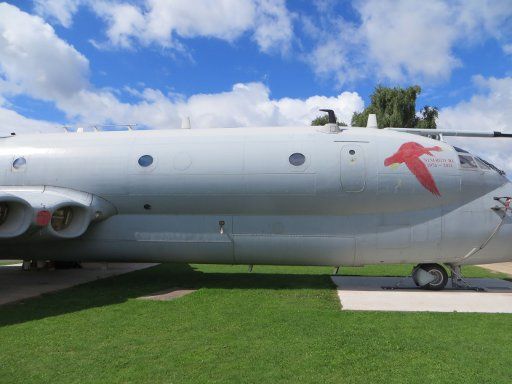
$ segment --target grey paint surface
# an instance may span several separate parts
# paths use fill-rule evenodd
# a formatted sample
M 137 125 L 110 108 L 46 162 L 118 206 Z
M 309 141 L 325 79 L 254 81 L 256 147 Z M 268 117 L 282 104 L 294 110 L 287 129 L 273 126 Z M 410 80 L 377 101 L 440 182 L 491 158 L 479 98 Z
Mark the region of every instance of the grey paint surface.
M 460 168 L 457 152 L 449 144 L 409 134 L 377 129 L 349 129 L 330 134 L 312 127 L 273 128 L 70 133 L 17 136 L 0 140 L 0 200 L 14 198 L 27 202 L 30 227 L 19 236 L 6 235 L 0 241 L 0 249 L 5 258 L 132 261 L 317 265 L 358 265 L 376 263 L 407 263 L 446 262 L 460 264 L 493 263 L 512 259 L 509 247 L 512 231 L 509 211 L 498 232 L 484 248 L 465 258 L 472 249 L 480 247 L 502 221 L 503 211 L 493 210 L 495 196 L 512 196 L 512 186 L 505 177 L 492 170 Z M 391 167 L 384 164 L 385 159 L 396 153 L 403 143 L 413 142 L 425 147 L 440 147 L 434 153 L 419 156 L 439 188 L 440 197 L 426 189 L 404 163 Z M 46 209 L 51 212 L 67 204 L 75 204 L 84 214 L 74 216 L 82 222 L 64 235 L 33 223 L 37 210 Z M 301 152 L 305 157 L 304 165 L 290 165 L 289 155 Z M 138 160 L 141 155 L 151 155 L 154 160 L 150 167 L 139 167 Z M 13 160 L 21 156 L 27 160 L 26 166 L 18 171 L 12 167 Z

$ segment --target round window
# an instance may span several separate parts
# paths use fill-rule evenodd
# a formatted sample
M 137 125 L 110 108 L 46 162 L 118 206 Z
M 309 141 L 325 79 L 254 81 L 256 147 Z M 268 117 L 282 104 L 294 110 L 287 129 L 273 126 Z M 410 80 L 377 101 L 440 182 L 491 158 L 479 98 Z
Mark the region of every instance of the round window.
M 23 168 L 26 164 L 26 159 L 23 157 L 19 157 L 14 160 L 12 165 L 14 169 L 19 169 Z
M 290 155 L 289 160 L 290 164 L 294 165 L 295 166 L 300 166 L 304 164 L 306 159 L 304 155 L 301 153 L 292 153 L 294 154 Z
M 147 167 L 153 164 L 153 157 L 150 155 L 142 155 L 138 160 L 138 164 L 142 167 Z
M 350 155 L 355 155 L 355 150 L 352 150 L 352 148 L 349 152 Z

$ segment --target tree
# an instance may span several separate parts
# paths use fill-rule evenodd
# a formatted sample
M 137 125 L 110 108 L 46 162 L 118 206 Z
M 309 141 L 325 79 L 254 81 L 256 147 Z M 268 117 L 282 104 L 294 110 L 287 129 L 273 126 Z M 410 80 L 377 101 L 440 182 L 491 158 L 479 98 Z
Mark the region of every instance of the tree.
M 436 107 L 426 106 L 422 107 L 424 108 L 420 111 L 422 117 L 418 119 L 418 121 L 416 124 L 416 128 L 434 129 L 437 127 L 436 120 L 438 117 L 438 108 Z
M 327 113 L 326 115 L 319 116 L 314 119 L 311 123 L 312 126 L 322 126 L 328 123 L 329 122 Z M 341 121 L 337 121 L 338 126 L 347 126 L 347 124 Z
M 420 86 L 413 86 L 406 88 L 397 87 L 391 88 L 378 85 L 371 96 L 371 104 L 360 113 L 354 112 L 351 123 L 354 126 L 365 127 L 367 124 L 368 114 L 376 114 L 379 128 L 387 127 L 424 128 L 436 128 L 436 119 L 438 116 L 438 109 L 435 107 L 425 106 L 421 111 L 421 117 L 416 116 L 416 100 L 421 91 Z

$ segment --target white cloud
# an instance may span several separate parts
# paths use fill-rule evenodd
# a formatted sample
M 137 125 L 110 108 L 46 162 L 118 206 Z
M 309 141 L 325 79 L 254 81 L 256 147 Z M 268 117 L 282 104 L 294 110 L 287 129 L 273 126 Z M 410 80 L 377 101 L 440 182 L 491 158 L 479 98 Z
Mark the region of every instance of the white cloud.
M 12 110 L 0 106 L 0 136 L 8 135 L 12 132 L 21 133 L 29 133 L 40 132 L 42 133 L 62 131 L 64 129 L 57 124 L 41 120 L 29 119 Z
M 495 130 L 499 131 L 502 130 L 512 132 L 512 77 L 498 78 L 485 78 L 481 76 L 474 77 L 475 84 L 479 86 L 483 92 L 474 96 L 468 101 L 462 102 L 453 107 L 443 108 L 441 114 L 439 122 L 440 127 L 448 129 Z
M 248 0 L 175 0 L 171 2 L 163 0 L 146 0 L 142 7 L 122 2 L 113 3 L 104 1 L 95 1 L 90 3 L 94 11 L 107 22 L 107 36 L 111 45 L 126 47 L 139 43 L 144 45 L 155 44 L 170 48 L 181 48 L 177 38 L 211 37 L 231 41 L 237 38 L 252 26 L 255 13 L 255 8 L 253 2 Z
M 97 13 L 106 21 L 109 26 L 106 32 L 108 40 L 112 45 L 127 48 L 132 46 L 132 42 L 133 36 L 141 34 L 144 29 L 145 19 L 138 7 L 130 4 L 112 4 L 104 2 L 97 2 L 92 5 L 96 13 Z M 94 42 L 100 48 L 103 44 Z
M 67 27 L 71 26 L 73 16 L 81 5 L 90 7 L 107 25 L 106 35 L 108 43 L 112 46 L 126 48 L 131 47 L 137 43 L 144 45 L 156 44 L 168 48 L 183 50 L 183 46 L 180 40 L 198 37 L 215 38 L 231 42 L 239 38 L 246 33 L 251 33 L 254 40 L 263 52 L 278 50 L 287 51 L 293 37 L 292 16 L 286 7 L 285 0 L 147 0 L 135 2 L 115 0 L 35 0 L 35 10 L 38 14 Z M 93 42 L 97 47 L 106 47 L 105 42 Z
M 3 85 L 0 83 L 0 89 L 18 93 L 24 93 L 43 100 L 59 100 L 70 96 L 88 85 L 88 60 L 71 46 L 56 36 L 54 30 L 39 17 L 30 15 L 9 4 L 0 3 L 0 74 L 4 77 Z
M 25 94 L 35 98 L 54 102 L 56 107 L 65 113 L 70 120 L 84 124 L 119 123 L 135 123 L 157 128 L 178 128 L 183 116 L 190 116 L 195 127 L 220 127 L 309 124 L 319 113 L 318 108 L 334 108 L 342 120 L 349 121 L 353 111 L 363 109 L 363 101 L 357 93 L 343 93 L 335 97 L 314 96 L 306 99 L 296 99 L 290 98 L 272 99 L 268 88 L 261 83 L 236 84 L 230 91 L 213 94 L 199 94 L 187 98 L 166 95 L 158 90 L 147 88 L 139 91 L 131 89 L 124 90 L 140 99 L 134 103 L 122 103 L 118 97 L 119 91 L 96 89 L 89 83 L 87 59 L 57 36 L 52 28 L 37 16 L 30 15 L 11 5 L 0 4 L 0 95 Z M 4 115 L 29 127 L 36 126 L 12 111 L 3 110 Z M 47 129 L 49 124 L 41 123 L 41 129 Z M 269 13 L 273 12 L 274 7 L 269 5 Z
M 506 44 L 502 46 L 503 52 L 508 55 L 512 55 L 512 44 Z
M 306 30 L 312 38 L 317 40 L 316 46 L 307 58 L 313 69 L 320 76 L 333 76 L 341 83 L 364 76 L 377 76 L 378 80 L 387 79 L 400 82 L 409 81 L 421 82 L 426 81 L 440 81 L 449 78 L 453 70 L 462 65 L 455 48 L 479 44 L 488 39 L 507 40 L 512 34 L 512 8 L 509 0 L 484 1 L 476 0 L 463 1 L 431 0 L 356 0 L 353 5 L 360 18 L 360 23 L 351 23 L 341 17 L 323 17 L 317 23 L 317 27 L 311 28 L 311 18 L 306 17 Z M 322 9 L 330 9 L 330 2 L 320 2 Z
M 448 4 L 441 1 L 412 1 L 408 0 L 392 1 L 371 0 L 360 4 L 358 8 L 362 18 L 361 33 L 365 36 L 369 58 L 379 64 L 378 73 L 393 80 L 401 80 L 405 76 L 414 78 L 421 76 L 428 78 L 447 78 L 452 69 L 459 64 L 452 51 L 452 47 L 457 35 L 457 29 L 453 27 L 452 12 Z
M 512 134 L 512 77 L 498 78 L 484 78 L 478 75 L 474 80 L 477 85 L 481 87 L 482 92 L 474 96 L 468 101 L 462 102 L 454 106 L 441 109 L 438 126 L 442 129 L 492 131 L 500 131 Z M 512 174 L 512 139 L 505 138 L 497 139 L 460 139 L 450 138 L 450 142 L 456 143 L 490 160 L 507 171 L 509 175 Z
M 314 71 L 319 77 L 324 78 L 334 77 L 337 86 L 342 86 L 348 82 L 352 82 L 364 76 L 366 64 L 363 56 L 360 51 L 364 43 L 361 34 L 354 24 L 343 20 L 338 20 L 332 27 L 326 31 L 309 22 L 306 28 L 313 34 L 319 37 L 319 42 L 310 53 L 306 55 L 306 61 L 310 64 Z
M 293 35 L 292 17 L 286 7 L 285 0 L 259 0 L 256 9 L 256 16 L 254 22 L 254 32 L 253 37 L 263 52 L 268 52 L 278 48 L 286 51 L 289 50 Z
M 44 17 L 46 17 L 66 27 L 70 27 L 72 23 L 73 15 L 77 12 L 78 8 L 85 0 L 34 0 L 34 9 L 36 13 Z
M 482 41 L 485 37 L 490 36 L 498 39 L 508 38 L 512 32 L 512 25 L 510 22 L 512 15 L 512 8 L 509 0 L 472 0 L 460 1 L 460 0 L 452 4 L 456 24 L 461 30 L 461 34 L 467 43 Z
M 163 0 L 147 0 L 146 6 L 149 10 L 143 14 L 147 24 L 142 39 L 153 40 L 165 44 L 171 38 L 173 33 L 185 38 L 191 38 L 200 36 L 213 37 L 230 41 L 238 37 L 251 26 L 255 13 L 255 8 L 253 2 L 249 0 L 175 0 L 171 2 Z
M 121 103 L 112 93 L 105 91 L 83 91 L 70 98 L 59 103 L 60 108 L 68 114 L 70 118 L 77 118 L 83 121 L 100 123 L 113 121 L 119 123 L 139 124 L 161 129 L 179 128 L 183 117 L 190 116 L 194 128 L 233 127 L 285 125 L 309 125 L 311 121 L 320 114 L 319 108 L 333 108 L 340 119 L 349 122 L 353 112 L 362 110 L 364 104 L 362 99 L 357 93 L 344 92 L 335 97 L 313 96 L 306 99 L 283 98 L 279 99 L 272 99 L 268 88 L 261 83 L 247 83 L 245 84 L 235 84 L 229 92 L 194 95 L 187 99 L 181 98 L 172 98 L 155 89 L 145 89 L 138 93 L 140 100 L 135 104 Z M 134 91 L 130 88 L 129 92 L 134 95 Z

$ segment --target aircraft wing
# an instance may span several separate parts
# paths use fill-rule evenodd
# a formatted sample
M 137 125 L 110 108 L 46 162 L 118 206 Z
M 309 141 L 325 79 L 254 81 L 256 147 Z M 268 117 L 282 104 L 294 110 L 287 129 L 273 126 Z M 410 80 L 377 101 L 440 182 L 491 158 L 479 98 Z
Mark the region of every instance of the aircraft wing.
M 384 128 L 384 129 L 407 133 L 415 134 L 423 136 L 429 136 L 438 135 L 447 136 L 470 137 L 491 137 L 495 138 L 498 137 L 508 138 L 512 138 L 512 133 L 504 133 L 497 131 L 480 131 L 458 130 L 431 129 L 414 128 Z

